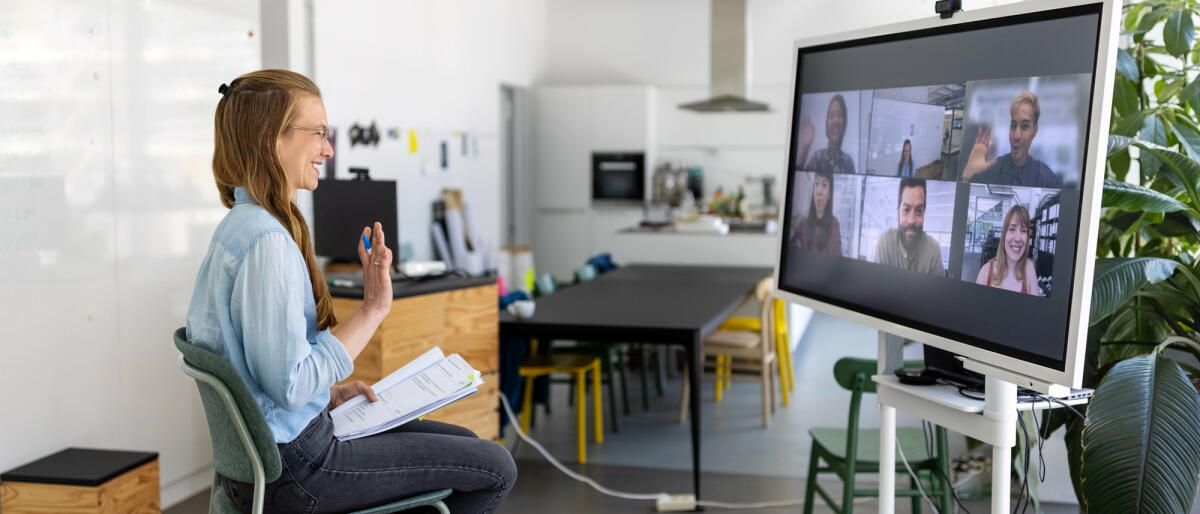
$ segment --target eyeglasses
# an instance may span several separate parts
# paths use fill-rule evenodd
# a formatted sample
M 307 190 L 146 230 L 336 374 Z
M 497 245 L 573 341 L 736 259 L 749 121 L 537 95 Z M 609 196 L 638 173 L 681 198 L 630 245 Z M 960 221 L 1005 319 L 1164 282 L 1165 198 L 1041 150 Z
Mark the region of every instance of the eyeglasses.
M 328 140 L 329 132 L 328 128 L 312 128 L 294 125 L 288 125 L 288 129 L 289 128 L 305 131 L 313 134 L 318 136 L 324 140 Z

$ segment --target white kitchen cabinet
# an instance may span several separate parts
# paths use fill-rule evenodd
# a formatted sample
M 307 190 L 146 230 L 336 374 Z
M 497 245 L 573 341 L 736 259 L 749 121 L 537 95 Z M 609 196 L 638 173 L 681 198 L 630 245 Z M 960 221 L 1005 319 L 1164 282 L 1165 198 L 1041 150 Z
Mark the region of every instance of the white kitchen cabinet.
M 586 209 L 590 205 L 591 125 L 592 110 L 591 93 L 588 88 L 574 87 L 546 87 L 534 89 L 533 119 L 535 179 L 533 186 L 536 204 L 539 208 L 558 209 Z
M 598 151 L 646 152 L 646 184 L 648 184 L 655 161 L 655 89 L 645 85 L 607 85 L 602 86 L 543 86 L 534 89 L 533 123 L 536 180 L 533 190 L 538 208 L 583 210 L 591 208 L 591 154 Z
M 574 269 L 583 265 L 592 254 L 592 230 L 591 213 L 587 211 L 541 211 L 534 221 L 534 263 L 538 276 L 549 271 L 560 280 L 571 280 Z
M 590 88 L 592 109 L 591 131 L 591 147 L 593 151 L 645 151 L 654 147 L 652 140 L 654 104 L 653 88 L 641 85 L 621 85 L 619 86 L 594 86 Z M 652 168 L 652 162 L 647 165 Z

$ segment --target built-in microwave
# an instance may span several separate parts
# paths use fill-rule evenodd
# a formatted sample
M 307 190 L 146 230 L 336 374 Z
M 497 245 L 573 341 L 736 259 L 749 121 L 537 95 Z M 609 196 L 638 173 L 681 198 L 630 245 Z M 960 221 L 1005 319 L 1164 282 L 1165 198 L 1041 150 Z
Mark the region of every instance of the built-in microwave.
M 645 185 L 645 152 L 592 152 L 592 202 L 619 202 L 640 203 L 644 200 Z

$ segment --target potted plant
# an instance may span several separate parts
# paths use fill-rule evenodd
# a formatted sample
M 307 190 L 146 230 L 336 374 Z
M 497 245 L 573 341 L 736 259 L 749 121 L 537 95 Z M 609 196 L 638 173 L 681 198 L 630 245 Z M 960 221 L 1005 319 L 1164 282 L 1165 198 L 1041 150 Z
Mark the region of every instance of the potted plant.
M 1200 469 L 1200 370 L 1191 364 L 1200 356 L 1200 122 L 1200 48 L 1195 48 L 1193 17 L 1200 8 L 1198 0 L 1150 0 L 1124 6 L 1122 41 L 1117 60 L 1108 153 L 1092 295 L 1084 385 L 1097 389 L 1083 420 L 1063 408 L 1055 411 L 1046 432 L 1063 426 L 1076 494 L 1086 512 L 1188 512 L 1195 500 Z

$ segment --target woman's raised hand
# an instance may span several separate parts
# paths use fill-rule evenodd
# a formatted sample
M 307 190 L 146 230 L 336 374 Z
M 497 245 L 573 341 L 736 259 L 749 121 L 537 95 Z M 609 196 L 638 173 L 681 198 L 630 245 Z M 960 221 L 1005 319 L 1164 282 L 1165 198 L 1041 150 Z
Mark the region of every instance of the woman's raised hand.
M 361 238 L 358 244 L 358 252 L 363 268 L 364 307 L 372 311 L 382 314 L 389 312 L 392 304 L 392 284 L 390 272 L 393 258 L 392 252 L 387 248 L 382 227 L 379 222 L 375 222 L 373 227 L 364 227 L 362 236 L 370 238 L 370 247 L 369 251 Z

